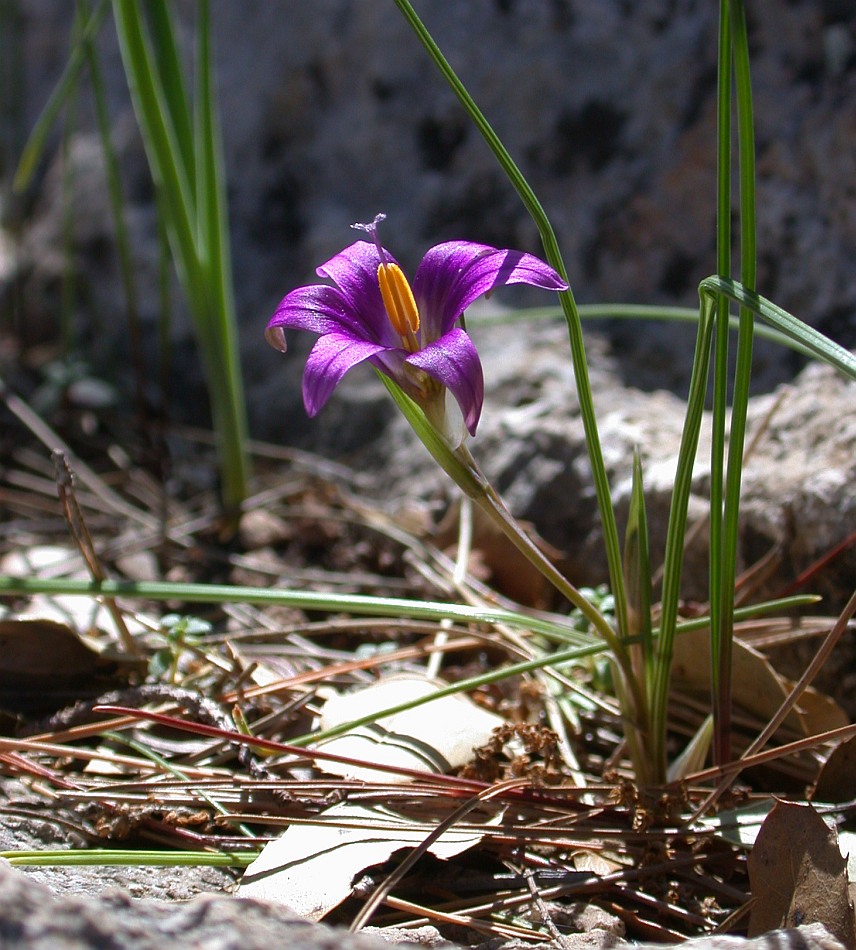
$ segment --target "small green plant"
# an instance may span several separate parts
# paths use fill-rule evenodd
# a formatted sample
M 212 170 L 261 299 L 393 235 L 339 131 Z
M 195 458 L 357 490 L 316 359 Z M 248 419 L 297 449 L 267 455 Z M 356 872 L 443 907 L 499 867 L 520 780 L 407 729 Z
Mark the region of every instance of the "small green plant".
M 154 679 L 172 684 L 177 682 L 181 660 L 188 650 L 199 646 L 205 636 L 211 633 L 212 627 L 209 622 L 197 617 L 174 614 L 168 614 L 160 619 L 160 628 L 166 639 L 166 645 L 153 653 L 149 662 L 149 675 Z
M 206 378 L 218 450 L 222 500 L 227 518 L 234 523 L 247 492 L 248 463 L 246 410 L 238 348 L 221 135 L 213 73 L 209 0 L 198 0 L 196 7 L 196 69 L 192 95 L 179 53 L 172 8 L 166 0 L 138 3 L 134 0 L 113 0 L 112 9 L 128 84 L 145 145 L 160 217 L 176 271 L 187 301 Z M 84 67 L 89 69 L 99 130 L 104 151 L 108 190 L 113 214 L 137 380 L 138 400 L 143 405 L 143 375 L 137 298 L 117 160 L 113 150 L 100 70 L 93 42 L 110 9 L 109 0 L 100 0 L 92 10 L 86 0 L 78 0 L 73 44 L 69 60 L 24 149 L 16 172 L 15 187 L 22 190 L 30 181 L 51 130 L 63 108 L 71 103 Z
M 236 519 L 247 490 L 248 467 L 246 410 L 237 339 L 221 135 L 213 73 L 209 0 L 199 0 L 196 6 L 196 70 L 194 95 L 189 92 L 177 46 L 177 36 L 170 4 L 163 0 L 140 4 L 132 0 L 114 0 L 113 9 L 120 48 L 156 191 L 159 211 L 165 226 L 175 266 L 187 298 L 206 375 L 219 453 L 223 500 L 228 518 Z
M 304 401 L 311 416 L 319 411 L 349 368 L 365 360 L 373 364 L 391 395 L 433 457 L 465 493 L 575 608 L 608 647 L 628 748 L 640 785 L 663 785 L 669 772 L 666 751 L 667 708 L 674 641 L 678 628 L 683 555 L 691 482 L 711 370 L 713 366 L 713 429 L 710 573 L 714 753 L 718 765 L 730 759 L 730 672 L 741 473 L 755 318 L 765 320 L 783 335 L 856 379 L 856 358 L 755 292 L 754 140 L 747 34 L 742 0 L 721 0 L 719 34 L 717 275 L 701 282 L 697 338 L 668 526 L 658 630 L 652 624 L 652 582 L 641 463 L 635 459 L 631 509 L 622 544 L 611 496 L 588 375 L 581 321 L 552 226 L 535 193 L 413 9 L 410 0 L 394 1 L 491 149 L 538 227 L 547 264 L 556 278 L 550 289 L 557 290 L 566 320 L 577 391 L 603 531 L 612 599 L 594 603 L 561 574 L 516 522 L 471 455 L 464 439 L 477 426 L 483 388 L 480 362 L 461 323 L 464 309 L 478 296 L 506 282 L 527 255 L 457 241 L 431 249 L 417 272 L 412 287 L 377 237 L 378 218 L 369 226 L 375 246 L 359 241 L 318 269 L 335 284 L 298 288 L 285 298 L 267 329 L 268 341 L 282 347 L 284 326 L 319 333 L 304 374 Z M 739 193 L 740 282 L 731 274 L 732 217 L 731 212 L 732 98 L 736 104 Z M 737 367 L 730 408 L 727 391 L 731 301 L 737 301 Z M 449 407 L 456 403 L 464 426 L 450 426 Z M 527 274 L 546 266 L 527 264 Z M 508 256 L 506 269 L 495 255 Z
M 373 240 L 358 242 L 325 264 L 322 272 L 334 283 L 292 290 L 267 328 L 268 341 L 282 347 L 284 328 L 308 329 L 319 335 L 304 373 L 304 401 L 311 416 L 320 410 L 350 367 L 368 360 L 432 456 L 466 494 L 571 604 L 570 626 L 547 626 L 547 635 L 565 644 L 577 633 L 587 641 L 572 646 L 588 654 L 593 635 L 610 656 L 612 685 L 620 703 L 630 753 L 639 783 L 653 786 L 667 780 L 666 723 L 674 637 L 686 626 L 679 609 L 690 488 L 706 400 L 712 401 L 709 600 L 712 653 L 713 756 L 720 765 L 730 759 L 730 672 L 742 460 L 754 335 L 763 333 L 826 362 L 856 380 L 855 357 L 755 291 L 754 125 L 744 0 L 719 0 L 716 273 L 700 281 L 696 344 L 669 518 L 661 589 L 655 625 L 642 464 L 635 460 L 630 514 L 622 533 L 613 507 L 588 371 L 581 316 L 597 308 L 578 308 L 552 225 L 536 194 L 408 1 L 395 0 L 396 6 L 482 136 L 538 228 L 544 257 L 457 241 L 431 248 L 411 283 L 377 237 L 379 219 L 364 227 Z M 608 566 L 608 593 L 593 596 L 559 572 L 511 515 L 469 451 L 466 438 L 477 427 L 484 393 L 479 358 L 462 322 L 463 310 L 478 296 L 513 281 L 529 283 L 556 292 L 565 321 Z M 219 446 L 225 508 L 236 515 L 247 488 L 246 423 L 235 327 L 221 145 L 212 71 L 208 0 L 197 0 L 196 76 L 192 96 L 180 60 L 171 8 L 166 0 L 111 0 L 120 47 L 174 264 L 187 296 L 207 376 Z M 90 44 L 110 5 L 102 0 L 92 8 L 80 0 L 77 42 L 62 80 L 32 138 L 20 168 L 30 169 L 52 118 L 86 62 L 96 75 Z M 158 660 L 162 674 L 174 680 L 180 657 L 198 631 L 177 621 Z M 378 600 L 372 608 L 413 614 L 413 605 Z M 362 610 L 357 597 L 326 600 L 352 613 Z M 729 393 L 729 347 L 736 350 L 736 373 Z M 454 605 L 433 605 L 447 617 L 461 616 Z M 739 246 L 739 264 L 732 265 L 732 246 Z M 734 190 L 739 196 L 737 216 L 732 214 Z M 731 170 L 735 158 L 738 177 L 735 190 Z M 640 308 L 626 308 L 626 316 L 638 316 Z M 544 633 L 530 617 L 529 629 Z

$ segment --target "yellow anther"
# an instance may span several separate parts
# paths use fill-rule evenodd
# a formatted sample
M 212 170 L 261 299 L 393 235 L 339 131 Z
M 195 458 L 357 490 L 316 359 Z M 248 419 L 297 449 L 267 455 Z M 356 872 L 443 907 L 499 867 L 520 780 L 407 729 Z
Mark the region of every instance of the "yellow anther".
M 381 293 L 386 311 L 391 324 L 398 334 L 404 338 L 418 331 L 420 324 L 419 314 L 412 290 L 402 270 L 396 264 L 380 263 L 377 273 Z

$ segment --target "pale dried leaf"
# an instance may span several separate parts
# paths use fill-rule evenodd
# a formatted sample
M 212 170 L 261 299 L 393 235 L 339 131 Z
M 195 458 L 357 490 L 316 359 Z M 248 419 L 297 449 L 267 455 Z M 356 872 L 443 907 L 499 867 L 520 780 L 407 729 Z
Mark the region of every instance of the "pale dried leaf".
M 757 717 L 759 722 L 766 723 L 772 718 L 791 691 L 792 683 L 776 671 L 764 655 L 739 639 L 733 643 L 733 676 L 732 693 L 734 705 Z M 710 689 L 710 635 L 708 630 L 702 629 L 682 634 L 676 638 L 672 671 L 672 681 L 674 688 L 708 697 Z M 847 723 L 847 717 L 834 701 L 809 689 L 804 694 L 799 705 L 788 714 L 783 726 L 799 737 L 814 735 L 820 728 L 830 729 Z
M 572 860 L 575 870 L 601 876 L 606 876 L 624 869 L 624 865 L 601 852 L 593 851 L 579 851 L 574 853 Z
M 47 576 L 57 576 L 60 572 L 63 576 L 88 577 L 85 562 L 78 551 L 67 546 L 53 545 L 34 545 L 27 548 L 20 548 L 9 552 L 0 559 L 0 573 L 18 577 L 25 577 L 30 575 Z
M 688 775 L 703 768 L 712 742 L 713 734 L 713 716 L 709 715 L 703 721 L 682 752 L 673 760 L 668 769 L 667 776 L 668 782 L 674 782 L 682 780 Z
M 487 743 L 494 729 L 505 722 L 499 717 L 478 707 L 465 695 L 456 693 L 377 720 L 319 745 L 324 751 L 366 762 L 439 773 L 444 773 L 466 764 L 472 759 L 473 749 Z M 367 688 L 329 698 L 323 709 L 320 724 L 322 730 L 342 725 L 433 693 L 445 686 L 444 682 L 410 674 L 403 674 L 385 679 Z M 356 766 L 325 762 L 322 767 L 333 774 L 370 781 L 405 782 L 411 779 Z
M 349 896 L 353 885 L 366 869 L 385 863 L 397 850 L 416 848 L 434 830 L 430 826 L 416 823 L 388 809 L 341 802 L 318 815 L 318 824 L 292 826 L 277 839 L 269 843 L 246 871 L 238 888 L 238 896 L 273 901 L 285 905 L 301 916 L 317 921 Z M 479 844 L 483 836 L 471 830 L 459 830 L 453 827 L 440 836 L 428 849 L 436 858 L 448 859 Z

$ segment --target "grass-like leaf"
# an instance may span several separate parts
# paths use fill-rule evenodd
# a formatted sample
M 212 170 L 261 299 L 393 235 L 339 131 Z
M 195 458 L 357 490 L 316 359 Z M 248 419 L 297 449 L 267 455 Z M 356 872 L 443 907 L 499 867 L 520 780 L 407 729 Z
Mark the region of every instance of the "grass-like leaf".
M 232 289 L 221 140 L 211 65 L 209 10 L 207 0 L 200 0 L 198 7 L 197 85 L 193 109 L 180 66 L 170 8 L 163 0 L 153 0 L 143 6 L 131 0 L 114 0 L 113 8 L 123 61 L 128 79 L 175 265 L 187 298 L 205 371 L 218 445 L 224 504 L 228 515 L 236 515 L 245 496 L 248 471 L 247 426 Z
M 627 617 L 623 575 L 621 546 L 598 429 L 591 388 L 580 315 L 571 289 L 558 294 L 567 325 L 579 405 L 604 535 L 604 543 L 619 632 L 626 633 Z M 547 260 L 566 281 L 567 272 L 553 227 L 542 205 L 510 154 L 453 69 L 408 0 L 395 0 L 396 4 L 440 72 L 483 137 L 538 228 Z
M 820 332 L 759 294 L 745 287 L 738 281 L 719 275 L 713 275 L 706 278 L 700 283 L 699 292 L 703 298 L 712 298 L 721 295 L 743 306 L 819 360 L 828 364 L 850 379 L 856 380 L 856 356 Z
M 55 125 L 59 115 L 76 89 L 81 71 L 86 63 L 86 47 L 98 33 L 109 10 L 108 0 L 100 0 L 97 6 L 85 24 L 72 48 L 69 58 L 53 90 L 41 112 L 31 132 L 20 157 L 13 181 L 14 190 L 23 192 L 29 185 L 44 151 L 48 136 Z

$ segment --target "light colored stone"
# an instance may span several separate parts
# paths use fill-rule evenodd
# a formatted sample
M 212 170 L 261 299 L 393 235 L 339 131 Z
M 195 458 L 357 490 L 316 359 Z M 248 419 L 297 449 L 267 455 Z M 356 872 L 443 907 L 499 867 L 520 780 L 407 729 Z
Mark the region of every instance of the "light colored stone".
M 250 402 L 256 433 L 340 455 L 359 447 L 389 420 L 384 399 L 352 388 L 350 408 L 338 400 L 310 424 L 301 410 L 300 371 L 309 340 L 289 340 L 290 355 L 277 355 L 262 342 L 262 328 L 281 297 L 292 287 L 315 279 L 315 267 L 353 239 L 349 224 L 387 211 L 384 239 L 411 271 L 429 244 L 458 237 L 538 251 L 537 231 L 495 160 L 401 16 L 385 3 L 329 0 L 280 6 L 264 0 L 213 7 L 215 54 L 229 184 L 235 281 Z M 418 12 L 523 170 L 552 218 L 578 300 L 696 304 L 696 284 L 714 268 L 716 13 L 711 4 L 594 0 L 474 0 L 461 4 L 424 0 Z M 852 20 L 830 7 L 771 0 L 752 17 L 753 77 L 758 146 L 759 286 L 766 296 L 853 346 L 856 332 L 856 237 L 849 189 L 856 176 L 854 152 Z M 88 357 L 109 366 L 127 336 L 109 207 L 98 141 L 88 109 L 83 108 L 62 159 L 58 136 L 23 214 L 14 266 L 21 331 L 42 340 L 54 332 L 68 228 L 62 169 L 70 171 L 76 276 L 86 308 L 80 319 L 101 318 Z M 158 295 L 157 217 L 110 18 L 99 38 L 99 50 L 126 196 L 143 325 L 154 335 Z M 24 129 L 33 126 L 67 58 L 72 17 L 66 5 L 50 0 L 25 0 L 9 25 L 26 67 L 17 89 Z M 693 335 L 671 326 L 611 321 L 607 326 L 626 382 L 643 389 L 682 387 L 686 382 Z M 186 318 L 175 312 L 173 365 L 180 368 L 183 399 L 174 410 L 198 415 L 206 397 Z M 757 381 L 766 389 L 793 375 L 793 356 L 761 341 L 756 350 Z M 192 60 L 193 29 L 178 5 L 182 51 Z M 544 304 L 543 294 L 516 292 L 509 297 Z

